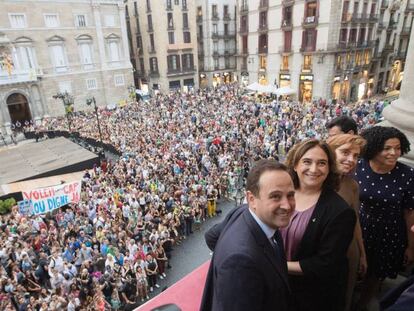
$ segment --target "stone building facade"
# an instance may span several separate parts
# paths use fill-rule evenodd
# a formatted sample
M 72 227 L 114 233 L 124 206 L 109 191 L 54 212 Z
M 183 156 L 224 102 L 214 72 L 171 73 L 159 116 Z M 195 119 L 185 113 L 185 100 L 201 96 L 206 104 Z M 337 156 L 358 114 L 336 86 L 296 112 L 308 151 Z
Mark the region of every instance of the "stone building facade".
M 187 90 L 191 88 L 198 88 L 197 65 L 197 40 L 196 33 L 195 0 L 141 0 L 137 1 L 127 0 L 127 21 L 131 50 L 131 57 L 134 68 L 135 85 L 142 90 L 167 92 L 176 89 Z
M 343 0 L 339 1 L 325 0 L 237 0 L 238 12 L 238 71 L 244 84 L 255 82 L 291 87 L 301 102 L 319 98 L 353 101 L 373 95 L 382 90 L 384 85 L 398 85 L 401 80 L 408 39 L 412 23 L 412 0 L 406 0 L 390 3 L 386 0 Z
M 3 127 L 8 127 L 10 123 L 49 116 L 64 115 L 65 109 L 62 100 L 52 98 L 56 94 L 67 92 L 73 99 L 73 110 L 91 109 L 86 105 L 86 99 L 94 95 L 97 106 L 114 105 L 128 99 L 128 87 L 133 84 L 132 66 L 129 57 L 124 5 L 122 1 L 111 0 L 38 1 L 15 1 L 3 0 L 0 15 L 0 123 Z
M 236 71 L 236 40 L 237 36 L 236 29 L 236 0 L 224 0 L 220 1 L 214 0 L 196 0 L 197 10 L 197 30 L 198 52 L 199 74 L 200 87 L 215 86 L 222 84 L 234 82 L 237 78 Z

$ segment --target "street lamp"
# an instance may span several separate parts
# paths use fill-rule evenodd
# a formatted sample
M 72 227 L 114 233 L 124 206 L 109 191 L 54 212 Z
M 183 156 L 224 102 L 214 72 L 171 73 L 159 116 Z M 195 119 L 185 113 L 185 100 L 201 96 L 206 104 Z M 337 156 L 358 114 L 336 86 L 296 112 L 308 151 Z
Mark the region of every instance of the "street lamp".
M 86 99 L 86 103 L 89 107 L 93 102 L 94 106 L 94 109 L 97 121 L 99 134 L 100 140 L 101 148 L 103 148 L 102 131 L 101 133 L 100 121 L 98 115 L 98 107 L 96 105 L 96 101 L 94 96 L 93 96 Z
M 67 118 L 68 124 L 69 132 L 71 132 L 71 122 L 70 118 L 73 112 L 74 101 L 74 97 L 71 95 L 66 91 L 64 92 L 59 92 L 55 95 L 53 95 L 53 98 L 56 99 L 61 99 L 63 103 L 65 110 L 65 114 Z

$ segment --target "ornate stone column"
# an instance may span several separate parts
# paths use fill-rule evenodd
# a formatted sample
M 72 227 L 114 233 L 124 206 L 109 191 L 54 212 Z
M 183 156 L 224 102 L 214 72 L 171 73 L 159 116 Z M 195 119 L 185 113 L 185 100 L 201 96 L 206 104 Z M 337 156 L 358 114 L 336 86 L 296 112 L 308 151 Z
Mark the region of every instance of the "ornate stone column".
M 414 51 L 414 31 L 411 31 L 410 40 L 407 50 L 408 51 L 404 70 L 404 75 L 401 87 L 399 98 L 391 103 L 391 104 L 384 109 L 383 114 L 385 121 L 380 125 L 396 127 L 406 134 L 411 144 L 411 152 L 403 157 L 403 161 L 411 166 L 414 166 L 414 53 L 411 52 Z

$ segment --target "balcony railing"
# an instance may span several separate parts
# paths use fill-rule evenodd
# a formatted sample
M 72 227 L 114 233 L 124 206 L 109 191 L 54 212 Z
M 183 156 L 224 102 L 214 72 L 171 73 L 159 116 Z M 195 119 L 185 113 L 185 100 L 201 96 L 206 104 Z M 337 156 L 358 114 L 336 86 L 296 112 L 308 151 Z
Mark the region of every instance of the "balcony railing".
M 285 6 L 289 6 L 294 4 L 294 0 L 282 0 L 282 5 Z
M 135 73 L 136 76 L 141 77 L 145 77 L 146 73 L 146 71 L 144 70 L 136 70 Z
M 259 25 L 258 31 L 261 33 L 269 31 L 268 30 L 268 25 L 266 24 L 263 24 Z
M 227 32 L 213 32 L 211 35 L 212 38 L 215 39 L 228 39 L 235 38 L 236 34 L 234 31 L 229 31 Z
M 219 57 L 228 56 L 232 56 L 236 54 L 236 50 L 234 49 L 222 49 L 218 50 L 214 50 L 213 53 L 213 57 Z
M 306 16 L 308 17 L 304 17 L 302 25 L 304 27 L 313 27 L 317 25 L 318 23 L 318 17 L 316 16 Z
M 5 70 L 1 70 L 0 68 L 0 85 L 5 85 L 18 83 L 27 82 L 31 82 L 35 81 L 43 74 L 42 70 L 38 69 L 20 70 L 12 70 L 9 75 L 9 73 Z
M 292 27 L 292 20 L 288 19 L 284 19 L 286 20 L 282 20 L 281 27 L 284 30 L 291 29 Z
M 392 30 L 397 28 L 397 22 L 390 20 L 389 24 L 388 25 L 388 29 Z
M 409 1 L 411 2 L 408 2 L 406 8 L 406 12 L 410 11 L 414 11 L 414 1 L 412 0 Z
M 223 20 L 227 21 L 231 20 L 231 18 L 229 13 L 227 13 L 223 15 Z
M 292 47 L 290 46 L 281 45 L 283 46 L 279 46 L 279 53 L 292 53 Z
M 375 45 L 375 41 L 356 41 L 358 42 L 352 41 L 341 41 L 337 44 L 337 48 L 340 49 L 346 49 L 365 48 L 372 47 Z
M 243 14 L 248 13 L 248 4 L 243 4 L 245 5 L 241 5 L 240 8 L 240 13 Z
M 388 8 L 389 4 L 389 1 L 387 0 L 382 0 L 381 5 L 381 9 L 385 9 Z
M 153 26 L 151 25 L 149 25 L 147 29 L 147 32 L 154 32 Z
M 315 46 L 311 45 L 312 46 L 301 46 L 300 51 L 301 52 L 314 52 L 315 50 Z
M 190 73 L 194 73 L 197 69 L 197 68 L 193 66 L 193 67 L 188 68 L 184 68 L 170 69 L 167 70 L 167 76 L 178 76 L 185 75 Z
M 241 35 L 249 33 L 248 32 L 248 27 L 241 27 L 239 30 L 239 32 Z
M 370 19 L 369 15 L 365 13 L 353 13 L 351 19 L 352 22 L 355 23 L 363 22 L 364 23 L 369 21 Z
M 202 22 L 203 18 L 203 16 L 201 15 L 197 15 L 196 20 L 196 22 Z
M 175 30 L 175 28 L 174 24 L 170 24 L 167 26 L 167 30 Z
M 407 52 L 408 51 L 398 51 L 398 52 L 395 56 L 396 59 L 403 60 L 406 58 Z
M 259 47 L 258 52 L 260 54 L 267 54 L 268 52 L 268 48 L 267 46 L 265 47 Z
M 382 54 L 383 52 L 383 56 L 385 54 L 391 53 L 395 50 L 394 49 L 393 45 L 387 44 L 383 47 Z
M 216 12 L 212 14 L 212 20 L 217 20 L 215 21 L 219 20 L 219 16 L 217 12 Z
M 409 36 L 411 32 L 411 28 L 410 26 L 406 26 L 402 28 L 400 34 L 400 36 Z
M 259 6 L 259 10 L 267 10 L 269 6 L 269 4 L 268 0 L 260 0 Z
M 369 17 L 369 21 L 370 23 L 377 22 L 379 17 L 378 18 L 378 14 L 370 14 Z
M 148 48 L 148 52 L 149 54 L 153 54 L 156 53 L 155 47 L 153 47 L 149 46 Z
M 378 24 L 378 28 L 377 29 L 378 31 L 382 31 L 385 27 L 384 22 L 383 21 L 379 21 Z

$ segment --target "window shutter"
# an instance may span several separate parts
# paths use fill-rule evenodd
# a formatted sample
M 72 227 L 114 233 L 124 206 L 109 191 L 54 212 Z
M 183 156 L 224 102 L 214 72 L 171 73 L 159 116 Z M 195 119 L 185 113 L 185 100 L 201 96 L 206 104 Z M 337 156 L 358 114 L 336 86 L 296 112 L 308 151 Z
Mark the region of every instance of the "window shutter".
M 313 31 L 313 51 L 316 51 L 317 35 L 317 31 L 315 28 Z

